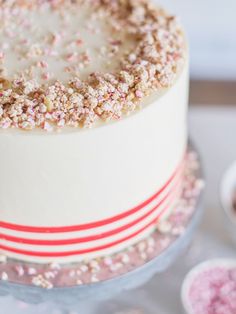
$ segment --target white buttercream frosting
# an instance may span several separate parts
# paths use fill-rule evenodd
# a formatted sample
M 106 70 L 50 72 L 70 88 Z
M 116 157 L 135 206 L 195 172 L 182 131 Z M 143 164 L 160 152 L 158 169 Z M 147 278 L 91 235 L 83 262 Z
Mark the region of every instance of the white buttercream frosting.
M 174 207 L 181 188 L 181 172 L 175 177 L 159 196 L 134 215 L 97 228 L 73 231 L 67 233 L 59 232 L 53 234 L 24 231 L 22 226 L 41 228 L 59 228 L 89 224 L 118 216 L 141 204 L 165 186 L 182 162 L 186 150 L 187 136 L 187 125 L 186 121 L 189 83 L 188 62 L 187 58 L 175 75 L 171 71 L 172 84 L 164 86 L 169 74 L 165 77 L 160 75 L 160 86 L 146 96 L 137 82 L 132 91 L 128 91 L 126 96 L 136 97 L 134 111 L 128 116 L 120 115 L 120 121 L 105 123 L 100 119 L 92 129 L 64 128 L 58 132 L 46 133 L 35 127 L 30 131 L 26 132 L 17 129 L 19 125 L 8 124 L 5 130 L 0 130 L 0 233 L 4 235 L 0 240 L 0 247 L 7 256 L 30 261 L 41 262 L 54 261 L 53 257 L 28 256 L 24 251 L 37 252 L 55 252 L 80 251 L 95 247 L 102 248 L 86 253 L 55 257 L 58 262 L 75 261 L 102 256 L 116 252 L 133 244 L 150 234 L 156 226 L 155 218 L 166 218 Z M 88 34 L 88 28 L 79 25 L 86 25 L 85 11 L 80 11 L 78 21 L 76 12 L 70 12 L 72 21 L 62 18 L 63 24 L 58 26 L 58 13 L 53 12 L 53 17 L 44 23 L 34 11 L 27 22 L 40 31 L 36 33 L 40 38 L 29 36 L 32 45 L 40 39 L 45 44 L 44 32 L 54 30 L 56 24 L 59 28 L 68 25 L 71 36 L 60 38 L 57 48 L 61 55 L 69 49 L 72 37 L 77 36 L 76 28 L 80 29 L 80 39 L 86 42 L 86 46 L 91 47 L 91 64 L 79 73 L 85 78 L 91 70 L 104 72 L 116 68 L 120 55 L 134 44 L 127 40 L 125 30 L 117 33 L 116 41 L 122 39 L 124 44 L 117 54 L 112 54 L 109 62 L 103 57 L 96 58 L 96 51 L 100 49 L 110 32 L 104 25 L 104 21 L 96 22 L 92 29 L 93 33 L 98 27 L 105 30 L 97 34 L 96 42 Z M 21 35 L 28 34 L 27 25 L 23 23 L 24 30 L 15 28 L 16 34 L 9 41 L 9 52 L 4 61 L 10 78 L 28 61 L 18 60 L 17 52 L 12 48 L 15 42 L 21 41 Z M 90 237 L 96 234 L 98 238 L 87 242 L 49 246 L 42 244 L 37 245 L 14 240 L 18 238 L 34 240 L 64 240 Z M 48 62 L 50 70 L 63 82 L 69 77 L 61 72 L 61 68 L 65 66 L 65 60 L 49 57 L 44 61 L 38 55 L 35 60 Z M 7 121 L 6 114 L 13 111 L 7 111 L 8 101 L 16 101 L 20 98 L 5 95 L 11 89 L 0 85 L 0 102 L 4 112 L 0 122 L 2 129 Z M 136 224 L 126 228 L 113 235 L 99 238 L 103 233 L 132 224 L 137 219 Z M 41 84 L 42 77 L 39 69 L 32 73 Z M 162 200 L 162 205 L 145 218 L 145 215 Z M 53 114 L 50 107 L 52 99 L 42 104 L 47 105 L 48 115 Z M 6 32 L 2 30 L 0 21 L 0 37 L 7 41 Z M 113 242 L 118 242 L 112 246 L 106 245 Z M 71 89 L 67 87 L 67 97 Z M 87 110 L 92 110 L 90 102 Z M 19 226 L 15 230 L 10 225 Z M 11 30 L 12 21 L 8 27 Z M 40 89 L 33 92 L 39 93 Z M 138 219 L 143 216 L 142 221 Z
M 187 65 L 174 86 L 161 97 L 137 113 L 119 122 L 89 130 L 50 135 L 29 133 L 2 131 L 0 137 L 1 160 L 0 165 L 1 176 L 0 181 L 0 212 L 2 221 L 20 225 L 41 227 L 46 226 L 56 227 L 78 225 L 101 220 L 118 215 L 138 205 L 150 197 L 164 185 L 174 172 L 183 157 L 186 148 L 187 134 L 186 114 L 187 109 L 188 74 Z M 128 242 L 104 251 L 107 255 L 145 236 L 152 231 L 153 227 Z M 97 253 L 62 259 L 62 261 L 75 260 L 87 257 L 97 256 L 105 253 L 102 251 Z M 52 259 L 36 259 L 36 261 L 47 261 Z M 84 232 L 82 236 L 87 236 L 90 232 Z M 23 247 L 19 243 L 13 247 Z M 123 220 L 115 226 L 124 224 Z M 14 231 L 10 231 L 10 235 L 14 235 Z M 8 253 L 8 255 L 16 257 L 16 255 Z

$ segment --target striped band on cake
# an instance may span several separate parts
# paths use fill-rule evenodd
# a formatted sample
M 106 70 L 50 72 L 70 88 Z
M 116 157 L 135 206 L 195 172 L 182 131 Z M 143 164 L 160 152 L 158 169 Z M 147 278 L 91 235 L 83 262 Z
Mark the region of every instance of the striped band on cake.
M 0 221 L 0 225 L 1 231 L 0 235 L 1 241 L 0 246 L 0 250 L 12 253 L 13 257 L 21 258 L 21 256 L 43 258 L 65 258 L 73 256 L 81 256 L 81 260 L 84 254 L 94 256 L 103 254 L 103 251 L 105 256 L 107 250 L 111 251 L 112 249 L 117 250 L 117 248 L 124 248 L 142 238 L 146 234 L 148 235 L 164 217 L 168 216 L 175 204 L 182 189 L 182 177 L 184 166 L 184 160 L 180 164 L 173 174 L 160 190 L 142 203 L 133 208 L 118 215 L 101 221 L 96 221 L 81 225 L 53 227 L 43 227 L 16 225 L 11 223 Z

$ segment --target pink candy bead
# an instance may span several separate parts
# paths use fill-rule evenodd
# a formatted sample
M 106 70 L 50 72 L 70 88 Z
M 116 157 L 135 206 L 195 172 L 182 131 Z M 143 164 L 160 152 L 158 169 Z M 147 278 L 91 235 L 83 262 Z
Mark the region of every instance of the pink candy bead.
M 236 314 L 236 269 L 228 269 L 221 267 L 217 267 L 212 269 L 207 270 L 197 275 L 190 288 L 189 293 L 189 298 L 193 309 L 193 313 L 200 314 Z

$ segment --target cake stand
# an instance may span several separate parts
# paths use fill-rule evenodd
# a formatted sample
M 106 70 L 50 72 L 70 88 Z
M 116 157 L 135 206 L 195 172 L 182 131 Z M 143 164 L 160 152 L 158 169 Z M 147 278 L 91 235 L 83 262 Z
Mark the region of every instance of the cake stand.
M 119 294 L 121 291 L 133 289 L 146 283 L 155 274 L 165 271 L 189 245 L 201 218 L 203 210 L 202 201 L 202 173 L 198 154 L 190 143 L 187 155 L 187 167 L 185 180 L 191 183 L 191 188 L 185 189 L 182 194 L 181 199 L 175 214 L 169 218 L 169 222 L 156 231 L 152 237 L 145 242 L 139 243 L 124 254 L 137 254 L 134 252 L 141 252 L 140 256 L 144 256 L 138 264 L 134 264 L 125 269 L 116 272 L 106 280 L 90 283 L 74 285 L 59 285 L 47 286 L 43 288 L 38 285 L 28 281 L 24 283 L 19 279 L 17 280 L 9 279 L 7 271 L 3 273 L 4 267 L 4 263 L 0 264 L 0 272 L 1 276 L 0 285 L 0 296 L 10 295 L 28 304 L 36 304 L 48 302 L 56 303 L 60 308 L 69 310 L 80 307 L 81 303 L 98 302 L 110 299 Z M 19 271 L 19 267 L 30 269 L 28 264 L 19 264 L 15 261 L 10 261 L 5 264 L 6 271 L 8 263 L 13 263 L 12 271 Z M 150 255 L 143 249 L 151 238 L 152 248 Z M 71 268 L 70 274 L 75 274 L 76 264 L 66 266 L 67 272 Z M 161 250 L 157 244 L 158 242 L 165 243 Z M 66 281 L 65 277 L 61 282 Z M 60 278 L 64 276 L 62 272 Z M 22 274 L 18 274 L 20 279 Z M 123 264 L 130 264 L 129 262 Z M 59 272 L 63 270 L 56 270 Z

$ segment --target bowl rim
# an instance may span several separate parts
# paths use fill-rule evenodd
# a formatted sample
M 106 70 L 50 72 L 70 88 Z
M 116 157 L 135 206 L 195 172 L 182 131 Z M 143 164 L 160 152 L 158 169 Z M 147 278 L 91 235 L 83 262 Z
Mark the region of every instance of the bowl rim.
M 189 271 L 185 277 L 181 288 L 181 297 L 182 305 L 184 309 L 187 314 L 196 314 L 193 310 L 192 306 L 188 297 L 188 292 L 192 283 L 193 283 L 197 275 L 207 270 L 209 270 L 216 267 L 223 267 L 227 269 L 233 268 L 235 267 L 236 269 L 236 258 L 217 258 L 215 259 L 210 259 L 198 264 Z
M 236 159 L 231 165 L 227 167 L 221 179 L 220 186 L 220 199 L 221 207 L 222 207 L 227 218 L 230 223 L 235 226 L 236 224 L 236 215 L 233 214 L 233 206 L 232 199 L 234 189 L 236 192 Z

